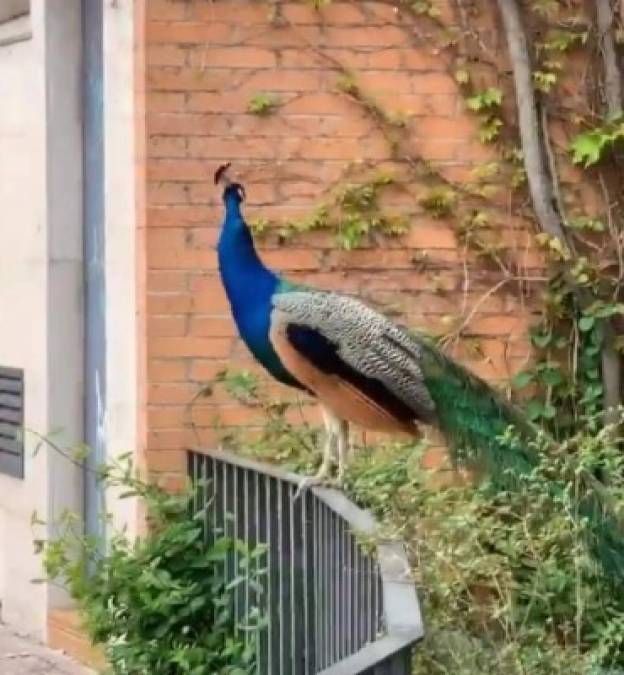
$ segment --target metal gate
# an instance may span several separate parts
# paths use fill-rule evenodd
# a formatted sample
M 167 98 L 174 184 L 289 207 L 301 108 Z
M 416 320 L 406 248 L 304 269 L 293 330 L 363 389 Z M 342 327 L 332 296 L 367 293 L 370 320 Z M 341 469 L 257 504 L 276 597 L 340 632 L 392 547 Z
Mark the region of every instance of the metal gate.
M 208 538 L 216 531 L 251 545 L 266 544 L 266 573 L 262 578 L 264 606 L 268 621 L 267 629 L 261 631 L 257 644 L 258 675 L 409 675 L 412 645 L 424 635 L 419 606 L 403 545 L 396 541 L 380 542 L 373 516 L 358 508 L 337 490 L 316 487 L 306 490 L 298 499 L 294 498 L 301 477 L 264 464 L 217 451 L 189 452 L 189 472 L 191 479 L 199 488 L 196 493 L 196 510 L 206 507 L 206 531 Z M 244 617 L 254 591 L 244 583 L 236 591 L 235 613 Z M 235 553 L 226 573 L 234 579 L 239 565 Z M 366 545 L 366 537 L 375 542 L 374 547 Z

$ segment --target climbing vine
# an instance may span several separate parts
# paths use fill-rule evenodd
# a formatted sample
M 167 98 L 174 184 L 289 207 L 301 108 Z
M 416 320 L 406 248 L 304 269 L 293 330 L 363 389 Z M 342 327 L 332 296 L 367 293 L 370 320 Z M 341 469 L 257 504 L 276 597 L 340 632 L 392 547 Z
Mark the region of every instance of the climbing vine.
M 493 6 L 476 1 L 452 0 L 453 20 L 449 20 L 435 1 L 400 0 L 394 4 L 399 21 L 414 46 L 435 53 L 459 87 L 466 109 L 477 117 L 479 139 L 497 149 L 499 158 L 476 166 L 469 181 L 450 180 L 443 169 L 416 153 L 410 140 L 418 121 L 395 111 L 360 83 L 357 71 L 308 41 L 308 46 L 337 72 L 335 90 L 360 108 L 386 142 L 397 171 L 377 170 L 373 162 L 355 162 L 310 215 L 280 224 L 260 219 L 253 224 L 258 234 L 277 233 L 279 241 L 316 230 L 334 231 L 337 245 L 348 250 L 362 245 L 377 235 L 400 236 L 419 211 L 453 224 L 458 241 L 475 259 L 499 269 L 504 279 L 513 280 L 519 293 L 525 293 L 527 272 L 505 241 L 500 195 L 505 194 L 517 216 L 535 221 L 535 245 L 542 251 L 550 278 L 543 290 L 543 312 L 529 335 L 534 351 L 533 363 L 513 380 L 516 388 L 524 392 L 531 417 L 562 438 L 591 419 L 596 426 L 596 412 L 620 403 L 619 364 L 624 343 L 619 333 L 623 307 L 620 287 L 624 276 L 621 193 L 624 122 L 621 103 L 615 110 L 610 66 L 603 59 L 608 36 L 618 50 L 622 41 L 622 19 L 611 10 L 606 18 L 590 2 L 547 0 L 499 3 L 500 17 L 507 39 L 514 79 L 502 71 L 496 51 L 490 45 L 485 18 L 491 17 Z M 392 213 L 384 204 L 384 194 L 389 189 L 401 189 L 413 197 L 414 209 Z M 573 171 L 584 171 L 577 185 L 566 179 Z M 322 18 L 327 1 L 313 3 Z M 577 92 L 574 97 L 566 96 L 572 78 Z M 450 322 L 453 331 L 462 320 Z

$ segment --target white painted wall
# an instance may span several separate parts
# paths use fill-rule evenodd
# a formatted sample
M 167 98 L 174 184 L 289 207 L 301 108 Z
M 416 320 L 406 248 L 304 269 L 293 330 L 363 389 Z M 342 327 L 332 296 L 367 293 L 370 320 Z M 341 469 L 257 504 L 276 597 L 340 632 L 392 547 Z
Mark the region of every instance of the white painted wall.
M 131 0 L 119 0 L 104 5 L 104 77 L 105 177 L 106 273 L 107 389 L 107 449 L 109 457 L 128 452 L 140 454 L 138 431 L 138 402 L 137 361 L 138 355 L 137 284 L 137 206 L 136 183 L 137 159 L 135 79 L 135 3 Z M 138 525 L 137 501 L 129 499 L 120 500 L 112 493 L 107 496 L 107 510 L 113 514 L 113 527 L 127 527 L 130 533 L 135 533 Z
M 82 437 L 81 417 L 82 330 L 81 135 L 79 75 L 80 71 L 80 2 L 61 0 L 33 0 L 31 17 L 32 39 L 0 47 L 0 252 L 0 364 L 25 369 L 25 426 L 42 434 L 61 428 L 59 439 L 71 445 Z M 47 585 L 34 585 L 31 580 L 41 576 L 40 560 L 33 552 L 33 535 L 29 521 L 34 511 L 51 523 L 63 508 L 81 509 L 82 494 L 81 473 L 62 458 L 43 449 L 34 457 L 35 439 L 27 433 L 24 481 L 0 474 L 0 596 L 3 619 L 22 630 L 44 637 L 47 608 L 65 603 L 66 597 Z
M 33 0 L 31 17 L 32 39 L 0 47 L 0 284 L 0 365 L 24 368 L 26 385 L 26 427 L 43 434 L 61 428 L 60 440 L 70 445 L 82 439 L 83 308 L 82 257 L 82 143 L 80 77 L 80 0 Z M 137 235 L 134 70 L 134 3 L 130 0 L 104 4 L 105 81 L 104 85 L 107 369 L 106 434 L 109 455 L 139 450 L 137 428 Z M 43 450 L 33 457 L 34 437 L 28 437 L 24 481 L 0 475 L 0 597 L 3 620 L 20 629 L 45 639 L 47 610 L 69 604 L 66 595 L 50 585 L 30 583 L 41 574 L 40 559 L 33 554 L 32 512 L 51 523 L 64 508 L 82 511 L 82 472 L 55 453 Z M 115 526 L 127 525 L 134 532 L 138 524 L 137 503 L 108 494 L 106 507 L 113 513 Z

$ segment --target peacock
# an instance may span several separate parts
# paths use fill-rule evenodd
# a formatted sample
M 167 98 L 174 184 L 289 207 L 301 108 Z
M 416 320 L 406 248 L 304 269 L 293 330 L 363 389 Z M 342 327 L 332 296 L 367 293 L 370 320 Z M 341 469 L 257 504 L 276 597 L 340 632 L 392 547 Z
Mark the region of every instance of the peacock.
M 493 488 L 500 491 L 516 489 L 521 476 L 533 470 L 540 460 L 535 441 L 540 431 L 514 406 L 488 384 L 442 352 L 430 339 L 401 327 L 356 298 L 327 290 L 321 290 L 287 280 L 266 267 L 258 256 L 251 233 L 240 208 L 245 196 L 244 186 L 228 177 L 229 164 L 222 165 L 215 174 L 215 183 L 224 185 L 225 216 L 218 244 L 219 271 L 239 334 L 257 361 L 279 382 L 306 392 L 319 400 L 326 432 L 322 460 L 316 475 L 304 481 L 306 486 L 327 480 L 337 454 L 337 481 L 343 481 L 348 448 L 349 422 L 374 431 L 400 432 L 419 437 L 419 424 L 432 425 L 441 431 L 455 460 L 486 476 Z M 605 568 L 620 584 L 624 577 L 624 533 L 618 519 L 602 504 L 598 482 L 588 475 L 586 495 L 582 503 L 582 514 L 592 520 L 592 547 Z M 513 440 L 508 436 L 513 427 Z

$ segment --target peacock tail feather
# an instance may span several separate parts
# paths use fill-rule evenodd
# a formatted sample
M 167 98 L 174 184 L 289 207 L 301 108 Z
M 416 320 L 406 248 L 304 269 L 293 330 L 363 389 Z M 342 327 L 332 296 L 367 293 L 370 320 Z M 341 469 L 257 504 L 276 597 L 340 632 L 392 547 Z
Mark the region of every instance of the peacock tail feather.
M 517 486 L 519 476 L 530 471 L 540 461 L 537 453 L 529 447 L 530 441 L 536 437 L 536 430 L 517 409 L 485 382 L 445 355 L 430 341 L 419 336 L 422 352 L 422 366 L 425 382 L 436 407 L 438 427 L 445 437 L 455 463 L 467 465 L 481 475 L 486 476 L 496 489 L 511 489 Z M 506 432 L 513 425 L 514 437 Z

